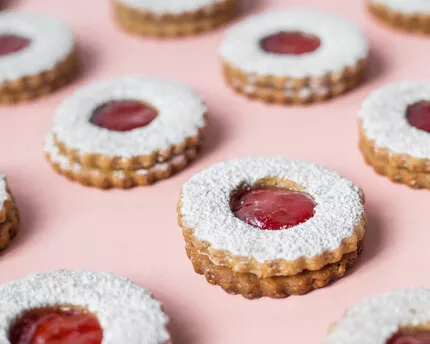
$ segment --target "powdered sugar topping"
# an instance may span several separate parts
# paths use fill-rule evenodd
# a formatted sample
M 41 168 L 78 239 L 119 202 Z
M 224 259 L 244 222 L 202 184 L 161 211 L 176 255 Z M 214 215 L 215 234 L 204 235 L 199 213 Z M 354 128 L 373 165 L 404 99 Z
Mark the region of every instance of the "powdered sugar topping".
M 152 12 L 158 14 L 181 14 L 202 9 L 207 6 L 213 5 L 219 3 L 226 1 L 224 0 L 116 0 L 119 2 L 132 8 L 138 9 L 139 10 Z
M 387 148 L 391 151 L 400 154 L 407 154 L 417 158 L 430 159 L 430 134 L 422 130 L 420 130 L 410 125 L 406 117 L 406 113 L 408 106 L 424 100 L 430 101 L 430 82 L 424 81 L 407 81 L 388 85 L 372 92 L 362 105 L 359 114 L 362 121 L 362 126 L 367 138 L 374 141 L 377 147 L 382 148 Z
M 99 82 L 83 88 L 64 101 L 57 110 L 54 117 L 52 130 L 58 139 L 70 149 L 76 149 L 81 153 L 100 154 L 111 157 L 133 157 L 151 154 L 158 150 L 169 149 L 172 145 L 176 145 L 197 134 L 205 123 L 205 115 L 207 110 L 200 96 L 190 89 L 174 82 L 152 77 L 125 77 L 116 79 Z M 95 109 L 102 104 L 116 100 L 136 100 L 144 102 L 155 108 L 158 112 L 158 116 L 147 126 L 125 132 L 113 131 L 96 126 L 89 121 Z
M 422 288 L 415 287 L 404 290 L 394 291 L 368 299 L 348 311 L 344 318 L 339 321 L 334 329 L 329 335 L 323 344 L 362 344 L 366 343 L 377 344 L 386 344 L 387 340 L 398 331 L 399 327 L 410 326 L 416 326 L 422 324 L 430 323 L 430 290 Z
M 359 188 L 336 173 L 316 164 L 300 161 L 291 160 L 281 157 L 253 157 L 224 162 L 213 166 L 199 173 L 186 182 L 182 189 L 181 206 L 179 212 L 185 227 L 192 229 L 195 237 L 200 240 L 209 242 L 213 249 L 228 251 L 237 256 L 256 258 L 260 263 L 280 259 L 292 261 L 302 257 L 312 257 L 327 251 L 337 250 L 343 240 L 352 236 L 364 213 Z M 309 220 L 292 228 L 276 231 L 263 231 L 249 225 L 235 217 L 230 208 L 230 194 L 244 183 L 252 185 L 257 181 L 267 177 L 276 177 L 294 182 L 302 186 L 313 197 L 316 204 L 314 216 Z
M 46 15 L 31 13 L 23 13 L 6 11 L 0 13 L 0 35 L 7 34 L 13 34 L 22 36 L 31 40 L 31 43 L 25 48 L 15 53 L 0 56 L 0 82 L 11 81 L 27 76 L 34 75 L 50 70 L 58 63 L 71 53 L 74 47 L 75 41 L 73 32 L 69 27 L 57 19 Z
M 102 344 L 116 344 L 120 343 L 135 344 L 163 344 L 169 342 L 169 334 L 166 328 L 169 319 L 162 310 L 160 302 L 153 299 L 149 291 L 140 287 L 127 279 L 118 277 L 110 273 L 98 273 L 83 271 L 71 271 L 59 270 L 43 274 L 37 273 L 16 281 L 0 286 L 0 334 L 0 343 L 9 343 L 8 336 L 8 329 L 14 319 L 26 310 L 47 306 L 66 304 L 85 307 L 91 312 L 96 314 L 103 329 L 104 333 Z
M 393 10 L 409 14 L 421 13 L 430 14 L 430 2 L 427 0 L 371 0 L 371 2 L 375 4 L 379 4 L 387 6 Z
M 340 72 L 348 66 L 353 66 L 368 56 L 369 48 L 367 40 L 362 30 L 352 23 L 340 17 L 322 12 L 302 9 L 288 10 L 264 13 L 249 17 L 229 30 L 219 49 L 220 57 L 226 62 L 247 73 L 253 73 L 261 75 L 270 75 L 299 78 L 311 76 L 323 76 L 331 72 Z M 317 36 L 321 42 L 321 46 L 314 52 L 302 55 L 279 55 L 265 52 L 260 46 L 260 42 L 263 38 L 281 31 L 297 31 Z
M 4 174 L 2 173 L 0 173 L 0 211 L 2 208 L 4 203 L 8 198 L 7 187 L 6 182 L 6 178 Z

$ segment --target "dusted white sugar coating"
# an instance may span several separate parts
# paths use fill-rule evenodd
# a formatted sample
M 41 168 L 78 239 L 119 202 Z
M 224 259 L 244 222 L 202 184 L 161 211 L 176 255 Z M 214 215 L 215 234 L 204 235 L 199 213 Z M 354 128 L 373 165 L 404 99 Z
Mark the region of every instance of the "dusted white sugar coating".
M 370 2 L 387 6 L 393 10 L 404 13 L 411 14 L 419 13 L 430 14 L 430 2 L 427 0 L 370 0 Z
M 0 211 L 3 207 L 4 202 L 8 199 L 7 187 L 5 174 L 1 173 L 0 173 Z
M 424 100 L 430 101 L 430 82 L 426 81 L 407 81 L 388 85 L 372 92 L 369 96 L 363 103 L 359 112 L 359 116 L 362 121 L 362 126 L 365 134 L 368 139 L 373 140 L 378 148 L 387 148 L 391 151 L 400 154 L 407 154 L 417 158 L 430 159 L 430 134 L 422 130 L 416 128 L 410 125 L 406 117 L 406 113 L 408 106 Z
M 226 1 L 224 0 L 116 0 L 119 2 L 132 8 L 134 8 L 142 11 L 146 11 L 158 14 L 182 14 L 188 12 L 199 10 L 205 7 Z
M 187 87 L 174 82 L 152 77 L 124 77 L 95 83 L 79 90 L 73 95 L 65 100 L 58 108 L 53 119 L 53 131 L 58 139 L 70 149 L 76 149 L 81 153 L 100 154 L 111 157 L 133 157 L 151 154 L 157 151 L 169 148 L 173 145 L 181 144 L 188 138 L 196 135 L 205 124 L 205 116 L 207 109 L 200 96 Z M 124 132 L 113 131 L 99 127 L 89 122 L 94 110 L 104 103 L 117 100 L 135 100 L 144 102 L 154 107 L 158 112 L 158 116 L 147 126 Z
M 103 174 L 99 169 L 95 169 L 83 168 L 82 165 L 76 162 L 61 154 L 60 150 L 55 144 L 53 134 L 49 133 L 45 141 L 44 151 L 49 154 L 49 157 L 52 163 L 58 164 L 62 170 L 67 171 L 72 171 L 76 173 L 82 172 L 84 169 L 86 173 L 97 174 Z M 171 163 L 176 164 L 186 163 L 187 159 L 184 154 L 179 154 L 172 157 L 169 161 L 162 163 L 158 163 L 153 166 L 149 169 L 139 169 L 132 172 L 141 175 L 146 175 L 154 171 L 167 171 Z M 125 173 L 121 170 L 116 170 L 112 172 L 117 178 L 125 178 Z
M 281 157 L 252 157 L 224 162 L 213 166 L 193 176 L 182 188 L 181 206 L 179 212 L 185 227 L 192 229 L 195 237 L 200 240 L 209 242 L 212 249 L 228 251 L 234 255 L 255 259 L 260 262 L 282 259 L 290 262 L 302 257 L 311 257 L 339 248 L 343 240 L 352 236 L 360 223 L 364 210 L 360 195 L 360 189 L 351 182 L 324 167 L 308 162 L 291 160 Z M 316 203 L 314 216 L 307 221 L 291 228 L 275 231 L 261 230 L 250 225 L 235 217 L 230 208 L 231 193 L 244 183 L 252 185 L 257 181 L 267 177 L 275 177 L 288 180 L 305 187 L 305 191 L 311 195 Z
M 65 24 L 53 17 L 42 14 L 5 11 L 0 13 L 0 36 L 6 34 L 13 34 L 30 39 L 31 43 L 25 48 L 15 53 L 0 56 L 0 83 L 8 81 L 12 81 L 27 76 L 36 75 L 42 72 L 50 70 L 58 63 L 69 55 L 73 50 L 75 43 L 74 35 L 71 29 Z
M 261 75 L 272 75 L 282 77 L 300 78 L 310 76 L 323 76 L 331 72 L 340 72 L 349 66 L 354 66 L 361 60 L 368 56 L 369 50 L 367 39 L 359 27 L 343 18 L 322 12 L 300 9 L 269 12 L 249 17 L 228 31 L 220 47 L 219 52 L 222 60 L 247 73 L 253 73 Z M 260 47 L 260 42 L 263 38 L 281 31 L 297 31 L 317 36 L 321 41 L 321 45 L 318 49 L 311 53 L 300 55 L 274 54 L 266 52 Z
M 169 319 L 162 310 L 160 302 L 153 299 L 149 291 L 137 285 L 125 278 L 118 277 L 110 273 L 98 273 L 83 271 L 74 271 L 59 270 L 44 274 L 38 273 L 32 274 L 22 279 L 5 284 L 0 286 L 0 343 L 9 343 L 8 336 L 8 330 L 13 320 L 27 310 L 43 307 L 65 304 L 86 307 L 89 312 L 96 314 L 103 331 L 103 339 L 102 344 L 116 344 L 120 343 L 135 344 L 161 344 L 168 343 L 170 337 L 166 327 Z
M 350 309 L 347 313 L 336 325 L 336 326 L 326 339 L 323 344 L 386 344 L 386 341 L 399 330 L 399 327 L 410 326 L 415 326 L 430 322 L 430 289 L 414 287 L 404 290 L 392 291 L 385 294 L 370 298 Z

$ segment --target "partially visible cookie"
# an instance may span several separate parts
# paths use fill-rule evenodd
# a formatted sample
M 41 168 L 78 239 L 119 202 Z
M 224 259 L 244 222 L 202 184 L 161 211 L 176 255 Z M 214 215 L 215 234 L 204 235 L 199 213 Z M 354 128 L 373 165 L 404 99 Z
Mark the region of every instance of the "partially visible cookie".
M 370 12 L 381 21 L 394 28 L 416 33 L 426 34 L 430 34 L 430 3 L 426 0 L 368 0 L 368 4 Z
M 0 173 L 0 251 L 7 247 L 9 243 L 13 240 L 18 233 L 19 229 L 20 222 L 18 210 L 9 188 L 7 184 L 6 179 L 4 175 Z
M 189 35 L 204 31 L 210 30 L 231 20 L 236 14 L 238 4 L 238 0 L 113 0 L 114 8 L 114 16 L 118 24 L 130 33 L 146 36 L 169 37 L 182 36 Z
M 68 26 L 55 18 L 41 14 L 4 11 L 0 15 L 0 104 L 8 104 L 27 100 L 45 95 L 66 84 L 76 75 L 78 66 L 74 34 Z

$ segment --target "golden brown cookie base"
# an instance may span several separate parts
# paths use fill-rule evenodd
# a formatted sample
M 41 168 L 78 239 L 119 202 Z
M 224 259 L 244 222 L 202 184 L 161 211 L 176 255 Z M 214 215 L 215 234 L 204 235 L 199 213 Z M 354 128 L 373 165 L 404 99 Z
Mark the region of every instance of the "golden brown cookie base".
M 229 21 L 236 15 L 237 9 L 237 0 L 225 0 L 224 2 L 208 6 L 197 11 L 176 15 L 169 14 L 158 16 L 149 12 L 144 12 L 130 8 L 114 0 L 114 16 L 118 24 L 130 33 L 146 36 L 167 37 L 173 37 L 189 35 L 213 29 Z
M 55 144 L 59 148 L 60 152 L 71 160 L 75 161 L 83 166 L 91 168 L 95 168 L 103 170 L 124 170 L 131 171 L 141 169 L 147 169 L 158 163 L 165 162 L 172 158 L 175 155 L 183 154 L 186 150 L 194 148 L 199 148 L 202 142 L 205 128 L 204 127 L 199 130 L 197 134 L 188 138 L 181 143 L 173 146 L 168 149 L 154 152 L 151 154 L 128 158 L 118 157 L 110 157 L 99 154 L 88 154 L 82 153 L 75 149 L 71 149 L 57 139 L 55 134 L 53 134 Z
M 193 265 L 195 272 L 205 276 L 207 280 L 210 284 L 221 286 L 227 293 L 234 294 L 240 294 L 246 298 L 251 299 L 255 299 L 263 297 L 278 298 L 283 298 L 293 295 L 303 295 L 317 288 L 321 288 L 338 279 L 342 278 L 345 274 L 346 270 L 354 265 L 362 249 L 362 243 L 360 240 L 356 250 L 341 257 L 340 261 L 326 266 L 316 271 L 304 271 L 296 275 L 290 276 L 281 276 L 261 278 L 249 273 L 240 273 L 234 272 L 227 267 L 214 265 L 206 255 L 200 253 L 194 246 L 187 244 L 186 247 L 187 254 Z
M 228 85 L 238 92 L 252 99 L 258 99 L 269 103 L 292 104 L 304 104 L 322 101 L 341 95 L 354 88 L 360 83 L 364 76 L 367 59 L 358 62 L 355 66 L 345 68 L 342 72 L 334 73 L 329 73 L 323 77 L 313 77 L 297 79 L 265 75 L 261 76 L 248 74 L 238 68 L 233 66 L 226 62 L 223 62 L 224 77 Z M 285 85 L 291 86 L 287 90 Z
M 148 170 L 145 175 L 136 171 L 101 171 L 96 169 L 81 167 L 77 170 L 72 168 L 65 168 L 56 163 L 51 161 L 49 153 L 46 153 L 46 157 L 56 172 L 65 176 L 71 180 L 78 182 L 83 185 L 104 189 L 117 188 L 126 189 L 138 186 L 145 186 L 150 185 L 160 180 L 165 179 L 182 170 L 197 157 L 198 150 L 195 148 L 191 148 L 182 153 L 183 159 L 174 159 L 164 162 L 161 169 L 156 167 Z
M 398 12 L 392 9 L 385 5 L 379 4 L 374 4 L 369 2 L 369 11 L 382 22 L 393 28 L 415 33 L 424 34 L 430 34 L 430 15 L 426 14 L 410 14 Z
M 0 84 L 0 104 L 10 104 L 27 101 L 33 99 L 49 94 L 70 82 L 76 75 L 78 71 L 78 61 L 76 52 L 75 50 L 61 61 L 52 69 L 35 75 L 28 76 L 12 81 L 10 81 Z
M 2 213 L 6 215 L 0 223 L 0 252 L 7 247 L 11 241 L 15 238 L 19 231 L 19 225 L 20 221 L 17 207 L 9 191 L 8 192 L 8 199 L 4 202 L 3 206 Z

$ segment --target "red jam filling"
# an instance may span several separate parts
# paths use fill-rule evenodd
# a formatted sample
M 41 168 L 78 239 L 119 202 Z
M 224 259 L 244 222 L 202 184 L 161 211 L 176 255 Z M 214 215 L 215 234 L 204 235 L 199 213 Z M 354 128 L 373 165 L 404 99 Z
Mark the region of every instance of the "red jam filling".
M 405 331 L 401 330 L 392 337 L 387 341 L 387 344 L 430 344 L 430 331 L 413 330 L 409 330 Z
M 308 220 L 313 217 L 314 213 L 315 204 L 312 198 L 306 193 L 291 190 L 286 188 L 272 187 L 257 187 L 253 188 L 248 188 L 232 196 L 231 203 L 231 209 L 236 217 L 248 224 L 263 230 L 277 230 L 286 229 L 300 224 Z
M 153 121 L 157 116 L 157 111 L 151 107 L 141 102 L 130 100 L 123 100 L 119 101 L 110 101 L 98 107 L 93 113 L 90 119 L 90 123 L 109 130 L 122 132 L 144 127 Z
M 31 41 L 28 39 L 24 37 L 16 35 L 10 34 L 3 34 L 5 35 L 0 35 L 0 56 L 14 53 L 19 51 L 25 48 L 29 45 Z
M 418 103 L 417 103 L 408 107 L 406 116 L 409 123 L 413 126 L 419 129 L 430 133 L 430 101 L 423 101 Z
M 94 315 L 74 309 L 68 308 L 41 308 L 28 311 L 16 320 L 9 330 L 9 339 L 11 344 L 101 344 L 103 337 L 103 331 L 97 319 Z
M 314 51 L 320 47 L 321 43 L 320 39 L 315 36 L 299 32 L 280 32 L 266 37 L 261 40 L 260 44 L 263 50 L 270 53 L 277 54 L 285 54 L 300 55 L 310 53 Z

